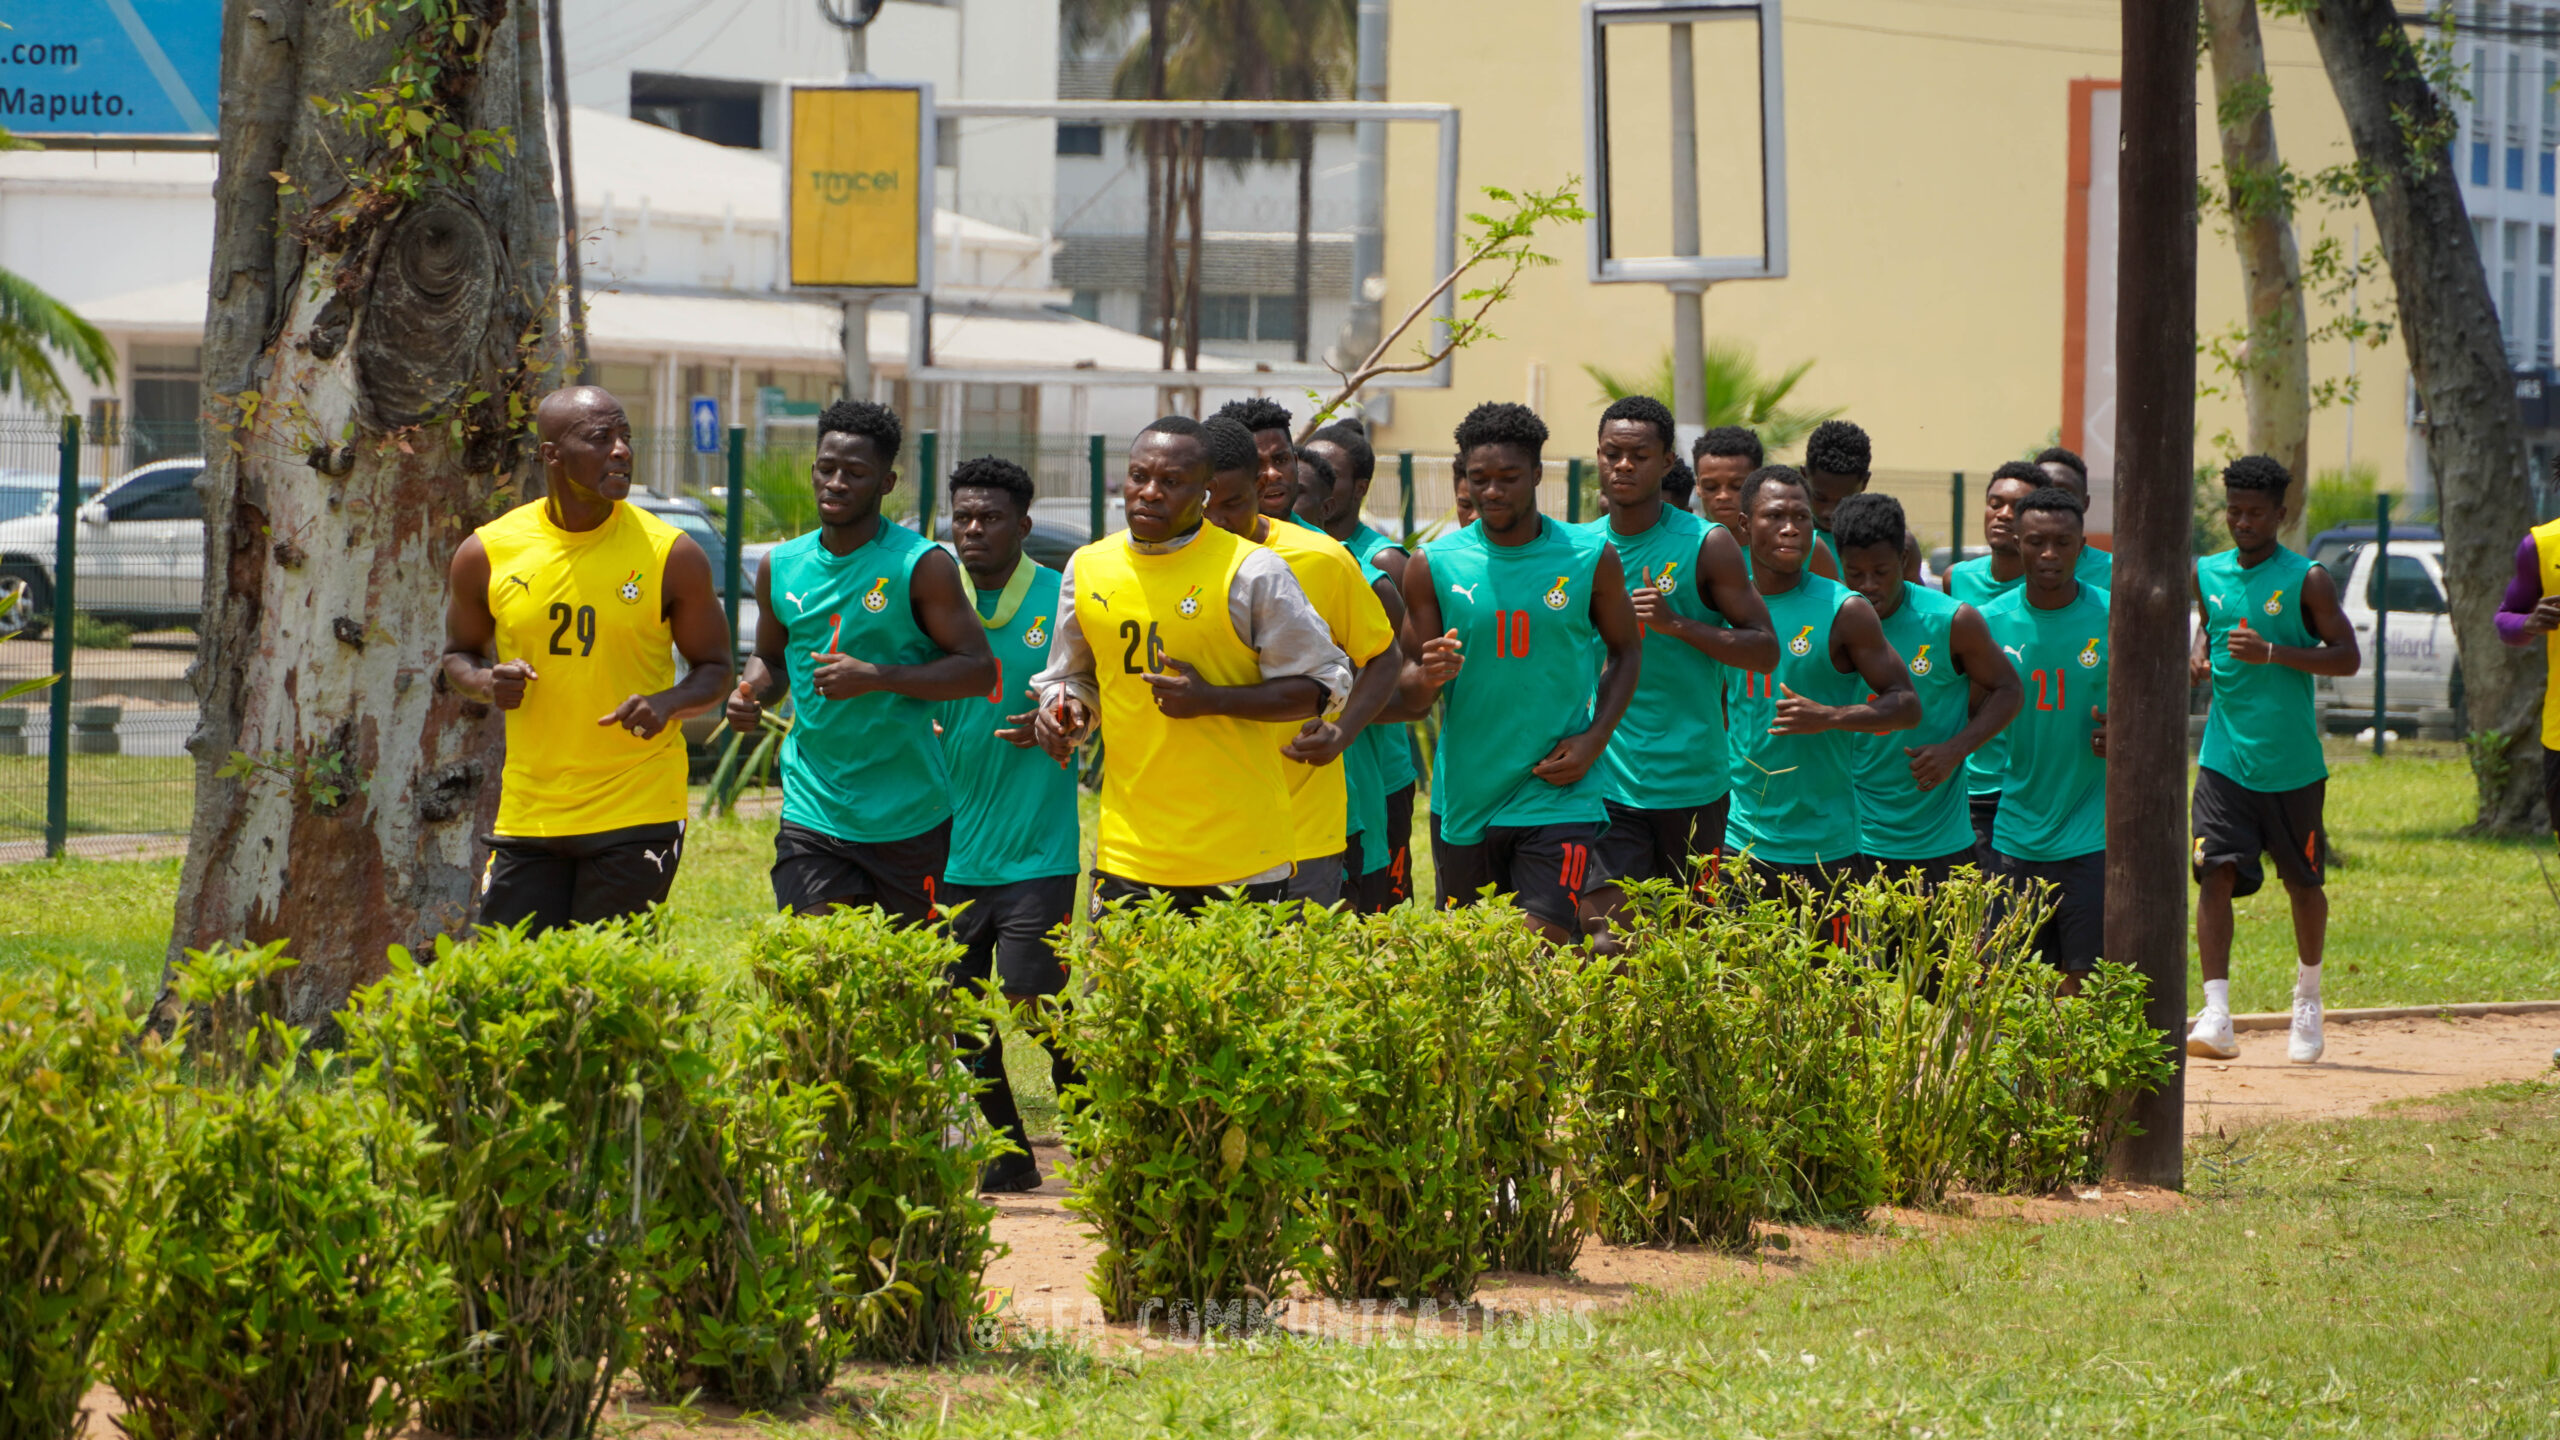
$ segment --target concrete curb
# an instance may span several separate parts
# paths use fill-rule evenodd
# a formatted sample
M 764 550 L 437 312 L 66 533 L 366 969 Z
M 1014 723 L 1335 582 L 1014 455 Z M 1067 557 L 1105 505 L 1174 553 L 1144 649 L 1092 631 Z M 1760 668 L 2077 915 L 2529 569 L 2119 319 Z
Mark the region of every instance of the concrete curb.
M 2324 1023 L 2333 1024 L 2397 1019 L 2538 1014 L 2560 1012 L 2560 1000 L 2468 1003 L 2419 1006 L 2331 1009 L 2324 1012 Z M 2290 1029 L 2291 1012 L 2237 1014 L 2232 1017 L 2235 1031 L 2280 1030 Z

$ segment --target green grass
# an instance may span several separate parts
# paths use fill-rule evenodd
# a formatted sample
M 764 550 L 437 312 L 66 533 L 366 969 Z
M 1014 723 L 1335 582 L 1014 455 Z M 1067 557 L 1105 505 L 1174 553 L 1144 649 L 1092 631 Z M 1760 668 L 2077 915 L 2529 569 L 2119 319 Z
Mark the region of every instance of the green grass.
M 1420 1349 L 1282 1340 L 1253 1347 L 1045 1367 L 1070 1379 L 1014 1380 L 940 1415 L 930 1405 L 904 1404 L 907 1431 L 1114 1440 L 1123 1436 L 1659 1436 L 2406 1435 L 2549 1437 L 2560 1427 L 2560 1195 L 2560 1086 L 2524 1083 L 2453 1099 L 2451 1119 L 2380 1118 L 2256 1129 L 2235 1145 L 2190 1153 L 2194 1193 L 2181 1211 L 2054 1223 L 1990 1222 L 1862 1259 L 1826 1261 L 1792 1281 L 1733 1277 L 1599 1318 L 1587 1343 Z
M 2549 840 L 2485 841 L 2460 835 L 2472 794 L 2468 770 L 2456 757 L 2403 754 L 2378 762 L 2342 743 L 2333 747 L 2329 813 L 2339 857 L 2331 878 L 2332 913 L 2325 997 L 2332 1007 L 2560 998 L 2560 910 L 2543 878 Z M 0 971 L 56 954 L 123 967 L 156 983 L 178 871 L 175 862 L 70 862 L 66 865 L 0 866 Z M 771 819 L 696 822 L 673 894 L 679 945 L 706 962 L 725 965 L 736 948 L 740 926 L 770 913 Z M 2267 888 L 2240 903 L 2233 994 L 2238 1010 L 2277 1010 L 2288 1002 L 2294 964 L 2285 896 L 2271 875 Z M 1426 821 L 1417 815 L 1417 893 L 1431 893 Z M 130 767 L 182 766 L 189 762 L 97 759 Z M 1088 859 L 1095 819 L 1090 795 L 1083 804 Z M 40 762 L 0 760 L 0 796 L 8 796 L 9 766 Z M 0 803 L 0 834 L 10 812 Z
M 191 822 L 196 762 L 190 757 L 73 755 L 68 758 L 71 779 L 69 824 L 73 834 L 185 832 Z M 37 839 L 44 834 L 48 761 L 44 756 L 0 756 L 0 840 Z M 39 711 L 32 723 L 43 724 Z

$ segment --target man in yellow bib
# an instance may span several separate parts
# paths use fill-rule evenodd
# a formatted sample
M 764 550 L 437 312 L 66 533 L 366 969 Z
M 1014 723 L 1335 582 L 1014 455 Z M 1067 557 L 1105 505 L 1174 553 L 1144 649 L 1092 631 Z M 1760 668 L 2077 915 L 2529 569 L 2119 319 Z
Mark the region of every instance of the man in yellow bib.
M 1316 528 L 1291 518 L 1275 518 L 1260 508 L 1266 478 L 1255 432 L 1224 412 L 1201 423 L 1213 474 L 1206 516 L 1212 524 L 1276 553 L 1285 561 L 1336 645 L 1357 668 L 1357 677 L 1338 717 L 1276 728 L 1273 742 L 1282 747 L 1284 780 L 1290 795 L 1292 873 L 1283 898 L 1329 907 L 1343 900 L 1349 875 L 1350 796 L 1343 755 L 1371 720 L 1394 699 L 1403 664 L 1390 618 L 1348 548 Z M 1289 451 L 1290 493 L 1295 493 L 1296 450 Z
M 2556 833 L 2560 833 L 2560 647 L 2545 639 L 2560 627 L 2560 519 L 2536 527 L 2525 536 L 2515 555 L 2515 571 L 2494 621 L 2502 642 L 2519 647 L 2543 640 L 2546 648 L 2548 675 L 2542 719 L 2543 781 L 2546 806 Z
M 1067 562 L 1060 588 L 1060 623 L 1049 667 L 1033 679 L 1040 705 L 1034 727 L 1042 747 L 1061 760 L 1097 725 L 1107 743 L 1093 902 L 1097 906 L 1158 891 L 1193 910 L 1230 886 L 1261 902 L 1284 898 L 1293 842 L 1283 758 L 1273 727 L 1337 712 L 1351 686 L 1351 667 L 1281 556 L 1205 522 L 1211 468 L 1198 420 L 1170 415 L 1147 426 L 1131 449 L 1125 493 L 1129 529 L 1079 549 Z
M 532 932 L 635 913 L 664 900 L 675 876 L 688 804 L 686 752 L 677 722 L 715 706 L 727 689 L 731 646 L 706 555 L 689 537 L 623 500 L 631 485 L 630 425 L 621 404 L 602 388 L 576 385 L 545 396 L 535 414 L 548 493 L 482 526 L 460 544 L 451 563 L 443 678 L 456 692 L 505 712 L 507 755 L 498 814 L 482 885 L 480 922 L 490 927 L 525 923 Z M 689 668 L 680 681 L 673 672 L 678 651 Z

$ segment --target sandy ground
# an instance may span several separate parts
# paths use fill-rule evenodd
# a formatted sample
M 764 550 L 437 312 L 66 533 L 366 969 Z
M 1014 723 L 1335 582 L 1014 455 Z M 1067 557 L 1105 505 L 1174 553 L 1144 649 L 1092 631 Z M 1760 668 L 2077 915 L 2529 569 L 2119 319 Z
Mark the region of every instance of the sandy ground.
M 1877 1253 L 1917 1239 L 2004 1219 L 2034 1223 L 2172 1209 L 2184 1202 L 2175 1192 L 2107 1183 L 2039 1197 L 1956 1196 L 1945 1210 L 1880 1209 L 1867 1229 L 1853 1233 L 1794 1226 L 1766 1227 L 1749 1253 L 1587 1244 L 1568 1277 L 1489 1273 L 1470 1306 L 1402 1310 L 1335 1306 L 1303 1296 L 1289 1297 L 1265 1318 L 1273 1330 L 1377 1343 L 1458 1345 L 1570 1340 L 1596 1313 L 1649 1293 L 1689 1288 L 1723 1276 L 1787 1279 L 1829 1259 Z M 2221 1134 L 2268 1121 L 2358 1115 L 2386 1101 L 2417 1098 L 2548 1073 L 2560 1042 L 2560 1013 L 2529 1016 L 2398 1020 L 2331 1024 L 2323 1063 L 2298 1067 L 2287 1062 L 2285 1031 L 2242 1032 L 2242 1055 L 2232 1062 L 2191 1061 L 2187 1082 L 2187 1133 Z M 1035 1193 L 995 1197 L 994 1237 L 1008 1250 L 990 1265 L 985 1285 L 1015 1339 L 1053 1331 L 1100 1354 L 1179 1353 L 1203 1348 L 1195 1332 L 1105 1322 L 1085 1280 L 1100 1247 L 1065 1209 L 1059 1148 L 1035 1146 L 1045 1179 Z M 898 1392 L 906 1406 L 947 1404 L 997 1377 L 863 1365 L 847 1372 L 831 1398 L 858 1407 Z M 607 1421 L 607 1433 L 646 1436 L 750 1431 L 723 1407 L 707 1407 L 699 1426 L 651 1406 L 626 1385 Z M 115 1397 L 102 1385 L 89 1395 L 89 1436 L 112 1440 Z

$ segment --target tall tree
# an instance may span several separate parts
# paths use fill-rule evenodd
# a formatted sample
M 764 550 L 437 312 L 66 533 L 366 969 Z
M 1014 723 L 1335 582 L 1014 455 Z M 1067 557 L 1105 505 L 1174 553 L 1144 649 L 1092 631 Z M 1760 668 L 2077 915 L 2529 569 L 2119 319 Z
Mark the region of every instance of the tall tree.
M 2256 0 L 2203 0 L 2202 13 L 2210 50 L 2226 203 L 2243 279 L 2247 314 L 2246 349 L 2238 365 L 2245 403 L 2248 450 L 2277 458 L 2306 487 L 2310 481 L 2308 440 L 2311 403 L 2307 323 L 2300 261 L 2293 225 L 2292 185 L 2278 150 Z
M 2468 709 L 2481 829 L 2508 833 L 2537 829 L 2541 810 L 2535 725 L 2542 694 L 2540 667 L 2533 654 L 2499 644 L 2493 623 L 2518 540 L 2533 521 L 2520 424 L 2499 324 L 2459 188 L 2445 156 L 2458 127 L 2444 97 L 2458 89 L 2445 43 L 2412 39 L 2391 0 L 2302 0 L 2302 6 L 2350 131 L 2395 297 L 2440 498 L 2449 599 Z
M 202 483 L 207 517 L 195 813 L 170 950 L 290 936 L 302 964 L 288 975 L 286 1009 L 296 1021 L 320 1021 L 384 965 L 386 948 L 461 929 L 471 915 L 476 837 L 494 818 L 502 730 L 439 683 L 445 561 L 469 529 L 540 484 L 524 434 L 533 399 L 557 378 L 551 303 L 560 233 L 544 147 L 539 18 L 534 0 L 226 0 L 217 214 L 203 365 L 217 433 Z

